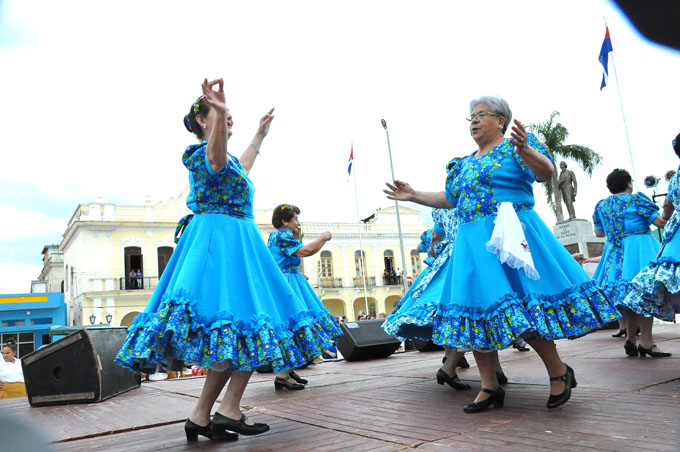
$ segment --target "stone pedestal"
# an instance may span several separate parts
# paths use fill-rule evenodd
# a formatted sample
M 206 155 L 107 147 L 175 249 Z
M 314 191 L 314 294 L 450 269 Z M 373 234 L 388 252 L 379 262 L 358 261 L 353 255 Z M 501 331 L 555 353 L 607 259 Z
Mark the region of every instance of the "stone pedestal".
M 587 257 L 594 257 L 601 256 L 606 238 L 599 238 L 594 235 L 593 226 L 590 221 L 583 219 L 572 219 L 556 223 L 553 228 L 553 232 L 557 238 L 571 254 L 578 253 L 582 253 Z M 591 277 L 597 266 L 595 263 L 584 264 L 584 268 Z

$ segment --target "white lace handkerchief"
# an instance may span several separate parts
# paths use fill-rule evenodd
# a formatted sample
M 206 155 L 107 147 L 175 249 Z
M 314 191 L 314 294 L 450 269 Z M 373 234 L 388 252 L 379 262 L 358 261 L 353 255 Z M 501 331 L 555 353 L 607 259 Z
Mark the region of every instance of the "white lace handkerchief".
M 497 256 L 501 264 L 506 264 L 512 268 L 517 269 L 523 269 L 527 277 L 534 280 L 540 279 L 540 276 L 535 267 L 531 253 L 522 226 L 511 202 L 501 202 L 498 207 L 495 225 L 491 238 L 486 244 L 486 249 Z

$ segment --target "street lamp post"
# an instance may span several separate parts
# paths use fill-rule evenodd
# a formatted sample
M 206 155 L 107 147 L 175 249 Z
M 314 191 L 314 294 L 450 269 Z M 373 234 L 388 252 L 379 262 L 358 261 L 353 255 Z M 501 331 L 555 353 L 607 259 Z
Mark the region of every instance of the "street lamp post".
M 89 318 L 90 321 L 93 326 L 96 320 L 96 317 L 93 313 Z
M 402 265 L 404 268 L 401 273 L 401 282 L 405 292 L 406 291 L 407 285 L 406 279 L 407 269 L 407 264 L 405 259 L 405 255 L 400 217 L 399 207 L 398 200 L 395 200 L 395 204 L 398 228 L 400 247 L 401 254 L 402 260 Z M 392 180 L 393 181 L 395 180 L 391 151 L 391 149 L 389 137 L 389 133 L 387 129 L 387 125 L 385 120 L 381 118 L 381 123 L 386 132 L 388 150 Z
M 106 316 L 107 323 L 110 324 L 112 320 L 113 317 L 112 316 L 109 312 Z

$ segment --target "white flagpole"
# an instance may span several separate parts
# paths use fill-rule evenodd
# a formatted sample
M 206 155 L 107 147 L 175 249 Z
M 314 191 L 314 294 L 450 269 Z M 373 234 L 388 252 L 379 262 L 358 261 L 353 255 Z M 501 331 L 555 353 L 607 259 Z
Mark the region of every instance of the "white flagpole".
M 610 54 L 616 82 L 617 90 L 620 106 L 626 138 L 627 142 L 628 150 L 631 166 L 631 171 L 633 179 L 633 183 L 636 191 L 640 191 L 638 180 L 636 174 L 634 162 L 627 124 L 624 111 L 618 78 L 612 49 L 612 52 Z M 608 30 L 608 26 L 604 15 L 603 17 L 607 31 Z
M 360 261 L 360 268 L 363 278 L 363 285 L 365 304 L 366 312 L 368 316 L 369 312 L 367 297 L 367 288 L 365 267 L 364 260 L 364 254 L 362 244 L 362 229 L 361 222 L 359 214 L 358 201 L 358 193 L 356 179 L 356 166 L 354 161 L 351 168 L 354 169 L 354 174 L 355 202 L 357 218 L 357 222 L 359 233 Z M 352 153 L 353 155 L 353 141 L 351 145 Z

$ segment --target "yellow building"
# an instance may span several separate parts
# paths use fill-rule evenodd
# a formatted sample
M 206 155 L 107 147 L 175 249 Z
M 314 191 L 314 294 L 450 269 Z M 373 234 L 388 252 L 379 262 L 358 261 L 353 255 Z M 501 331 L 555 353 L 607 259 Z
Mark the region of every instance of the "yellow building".
M 68 308 L 69 324 L 109 323 L 128 327 L 136 315 L 143 310 L 175 247 L 174 234 L 177 221 L 189 212 L 185 205 L 188 188 L 177 197 L 152 205 L 148 199 L 143 205 L 117 205 L 100 198 L 91 203 L 79 205 L 69 222 L 59 249 L 63 254 L 65 300 Z M 302 269 L 324 303 L 334 315 L 355 319 L 361 309 L 376 315 L 382 312 L 389 313 L 403 295 L 404 287 L 383 279 L 385 269 L 406 270 L 407 277 L 414 277 L 420 272 L 422 256 L 417 249 L 421 233 L 429 227 L 420 217 L 420 211 L 400 207 L 406 265 L 402 261 L 394 206 L 378 211 L 362 224 L 311 222 L 302 225 L 303 242 L 308 244 L 328 229 L 334 237 L 320 253 L 303 260 Z M 272 210 L 255 210 L 255 218 L 265 241 L 274 229 L 270 224 Z M 359 248 L 359 231 L 365 258 L 363 274 Z M 364 291 L 364 274 L 367 286 Z

